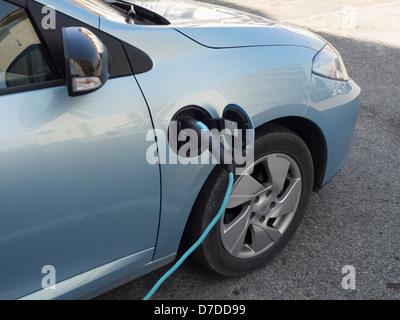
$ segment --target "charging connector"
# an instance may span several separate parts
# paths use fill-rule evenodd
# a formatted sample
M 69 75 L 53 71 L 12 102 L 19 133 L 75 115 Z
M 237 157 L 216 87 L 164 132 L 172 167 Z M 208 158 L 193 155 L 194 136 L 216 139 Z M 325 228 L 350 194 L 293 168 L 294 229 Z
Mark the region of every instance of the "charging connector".
M 227 149 L 221 142 L 220 137 L 215 136 L 206 124 L 200 121 L 188 117 L 181 120 L 181 126 L 182 130 L 189 129 L 194 130 L 196 133 L 198 138 L 197 145 L 209 150 L 210 152 L 218 162 L 218 163 L 223 165 L 225 169 L 228 173 L 234 171 L 234 160 L 232 155 L 232 151 Z

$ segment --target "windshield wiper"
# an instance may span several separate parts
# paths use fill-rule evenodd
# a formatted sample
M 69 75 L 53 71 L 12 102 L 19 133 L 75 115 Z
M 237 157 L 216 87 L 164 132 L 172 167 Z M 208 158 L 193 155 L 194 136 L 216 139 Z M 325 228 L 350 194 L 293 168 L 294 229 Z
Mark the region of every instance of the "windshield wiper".
M 125 21 L 128 24 L 134 24 L 134 20 L 137 16 L 134 6 L 123 1 L 113 0 L 100 0 L 103 2 L 114 9 L 126 16 Z
M 150 10 L 137 5 L 134 5 L 125 0 L 101 0 L 108 4 L 126 15 L 126 23 L 130 24 L 134 24 L 136 20 L 144 24 L 169 25 L 170 23 L 169 21 L 160 15 Z
M 126 14 L 127 14 L 126 23 L 130 24 L 134 24 L 134 19 L 135 19 L 137 15 L 133 5 L 130 5 L 130 8 Z

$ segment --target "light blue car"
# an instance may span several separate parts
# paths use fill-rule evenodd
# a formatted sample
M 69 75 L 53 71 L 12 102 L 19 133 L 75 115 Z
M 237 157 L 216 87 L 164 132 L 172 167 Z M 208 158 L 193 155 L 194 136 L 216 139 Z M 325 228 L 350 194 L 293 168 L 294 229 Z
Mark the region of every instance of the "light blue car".
M 295 231 L 305 210 L 311 192 L 319 189 L 333 177 L 347 160 L 358 114 L 360 89 L 348 76 L 339 53 L 322 38 L 307 31 L 228 9 L 188 1 L 19 0 L 0 0 L 0 299 L 67 299 L 90 298 L 174 261 L 176 257 L 198 239 L 219 210 L 227 188 L 228 176 L 222 166 L 214 163 L 209 151 L 200 148 L 189 154 L 182 152 L 188 137 L 179 137 L 186 119 L 193 119 L 207 125 L 209 129 L 231 129 L 233 137 L 242 132 L 242 149 L 229 143 L 227 135 L 220 135 L 221 142 L 235 154 L 247 157 L 245 163 L 236 163 L 235 182 L 224 215 L 192 257 L 214 272 L 228 276 L 240 276 L 264 266 L 283 246 Z

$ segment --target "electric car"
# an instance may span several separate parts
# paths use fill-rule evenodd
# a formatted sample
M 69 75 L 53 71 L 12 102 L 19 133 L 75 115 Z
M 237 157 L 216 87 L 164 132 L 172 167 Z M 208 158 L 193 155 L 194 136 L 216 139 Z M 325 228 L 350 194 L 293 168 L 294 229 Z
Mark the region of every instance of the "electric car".
M 188 137 L 179 138 L 184 120 L 198 121 L 213 129 L 232 127 L 234 132 L 247 132 L 242 148 L 230 146 L 233 153 L 252 155 L 252 161 L 237 163 L 233 188 L 223 215 L 192 257 L 214 272 L 228 276 L 240 276 L 264 266 L 288 241 L 295 231 L 304 213 L 311 192 L 319 189 L 333 177 L 347 160 L 358 114 L 360 89 L 349 77 L 339 53 L 325 40 L 311 32 L 230 9 L 188 1 L 18 0 L 0 0 L 0 299 L 71 299 L 92 297 L 170 263 L 200 237 L 220 208 L 227 188 L 228 175 L 222 166 L 212 161 L 211 152 L 200 147 L 194 155 L 178 152 Z M 219 140 L 229 148 L 228 137 L 220 135 Z

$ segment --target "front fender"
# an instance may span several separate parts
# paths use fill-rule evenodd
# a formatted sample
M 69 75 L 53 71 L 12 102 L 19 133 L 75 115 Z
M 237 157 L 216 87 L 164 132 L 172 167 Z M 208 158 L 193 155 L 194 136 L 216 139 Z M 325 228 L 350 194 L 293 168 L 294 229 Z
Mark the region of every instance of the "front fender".
M 175 43 L 154 41 L 154 30 L 151 37 L 147 38 L 141 32 L 140 41 L 134 38 L 134 32 L 129 37 L 129 43 L 140 43 L 140 48 L 152 58 L 154 66 L 151 71 L 136 76 L 138 82 L 148 103 L 153 119 L 155 128 L 167 133 L 169 124 L 173 116 L 182 108 L 189 105 L 196 105 L 203 108 L 214 117 L 221 117 L 226 106 L 233 103 L 242 107 L 251 119 L 255 127 L 284 116 L 303 116 L 306 111 L 310 88 L 312 60 L 316 53 L 315 50 L 303 47 L 281 46 L 221 49 L 210 49 L 195 43 L 182 35 L 176 34 L 170 37 Z M 185 165 L 179 162 L 175 164 L 167 163 L 160 165 L 162 184 L 161 217 L 157 246 L 154 259 L 160 259 L 177 251 L 189 215 L 200 190 L 215 165 Z M 168 149 L 168 145 L 162 146 L 158 145 L 162 149 Z M 152 39 L 149 44 L 146 39 Z

